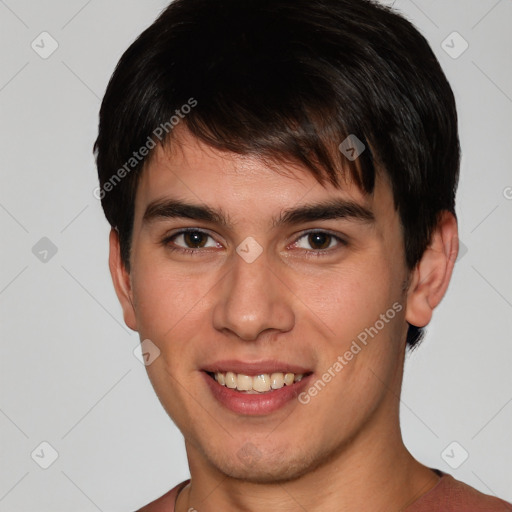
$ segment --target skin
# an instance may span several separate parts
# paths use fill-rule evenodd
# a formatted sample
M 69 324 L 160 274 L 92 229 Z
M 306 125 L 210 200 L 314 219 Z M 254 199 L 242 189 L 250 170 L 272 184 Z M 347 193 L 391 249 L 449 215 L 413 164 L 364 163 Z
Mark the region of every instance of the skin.
M 162 353 L 146 370 L 164 408 L 184 435 L 192 481 L 179 495 L 176 510 L 219 511 L 303 510 L 329 512 L 402 510 L 433 487 L 440 477 L 414 459 L 403 444 L 399 423 L 399 397 L 402 380 L 407 322 L 425 327 L 447 289 L 458 250 L 457 225 L 454 216 L 445 211 L 422 259 L 412 272 L 406 268 L 402 230 L 385 174 L 378 173 L 374 195 L 366 196 L 347 178 L 340 190 L 329 184 L 321 185 L 307 170 L 285 162 L 269 166 L 259 158 L 218 151 L 197 141 L 183 127 L 176 128 L 172 145 L 156 148 L 141 177 L 136 194 L 134 227 L 129 273 L 120 260 L 117 233 L 113 230 L 110 237 L 110 269 L 127 325 L 157 345 Z M 310 368 L 316 381 L 346 352 L 357 335 L 372 325 L 397 302 L 403 308 L 306 406 L 293 399 L 278 411 L 262 416 L 249 416 L 231 412 L 213 398 L 200 369 L 221 358 L 254 361 L 275 359 Z M 272 227 L 272 220 L 284 210 L 335 198 L 353 201 L 373 211 L 374 222 L 343 218 Z M 142 218 L 151 201 L 172 198 L 224 211 L 231 226 L 189 219 L 158 218 L 146 223 Z M 264 250 L 254 263 L 247 263 L 235 250 L 250 235 Z M 318 249 L 322 242 L 311 241 L 304 230 L 325 230 L 346 240 L 345 245 L 327 237 L 326 249 Z M 182 236 L 169 241 L 169 237 L 184 228 L 198 228 L 208 233 L 194 246 Z M 169 510 L 171 505 L 164 497 L 143 510 Z M 195 249 L 194 255 L 170 251 L 169 247 Z

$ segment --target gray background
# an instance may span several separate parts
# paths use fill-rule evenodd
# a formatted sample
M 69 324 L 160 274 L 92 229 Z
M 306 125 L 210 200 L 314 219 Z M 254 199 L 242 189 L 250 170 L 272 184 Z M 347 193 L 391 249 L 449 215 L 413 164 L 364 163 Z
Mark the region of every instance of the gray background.
M 0 511 L 129 511 L 148 502 L 189 476 L 182 437 L 160 406 L 142 365 L 133 353 L 139 338 L 125 327 L 107 268 L 107 238 L 109 229 L 93 191 L 97 184 L 92 150 L 100 101 L 109 78 L 122 52 L 168 3 L 164 0 L 124 1 L 74 0 L 46 1 L 0 0 L 0 167 L 1 171 L 0 208 L 1 249 L 0 278 L 1 351 L 0 356 Z M 427 36 L 454 89 L 460 114 L 463 162 L 457 209 L 463 248 L 447 296 L 437 311 L 423 346 L 407 359 L 402 402 L 402 423 L 406 444 L 419 461 L 447 472 L 481 490 L 512 501 L 512 379 L 511 375 L 512 289 L 512 174 L 511 169 L 512 69 L 511 0 L 402 0 L 394 3 Z M 30 46 L 34 40 L 39 51 L 48 51 L 53 43 L 42 32 L 46 31 L 58 42 L 58 49 L 45 60 Z M 47 441 L 59 456 L 46 470 L 39 465 L 51 462 L 51 449 L 41 442 Z M 452 32 L 457 31 L 470 47 L 459 56 L 465 42 Z

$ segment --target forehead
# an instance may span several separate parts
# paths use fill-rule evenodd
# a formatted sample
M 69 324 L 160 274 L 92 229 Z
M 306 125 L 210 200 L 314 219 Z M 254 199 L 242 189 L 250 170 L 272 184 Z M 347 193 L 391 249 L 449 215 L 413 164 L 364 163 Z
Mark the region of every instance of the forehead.
M 242 155 L 212 148 L 196 138 L 185 129 L 175 134 L 170 144 L 156 147 L 150 159 L 146 164 L 139 181 L 136 200 L 136 215 L 148 204 L 156 200 L 171 197 L 212 206 L 229 205 L 242 213 L 249 213 L 265 204 L 265 210 L 292 205 L 302 202 L 312 202 L 333 198 L 342 198 L 370 207 L 382 193 L 381 188 L 389 188 L 387 183 L 379 184 L 378 175 L 374 194 L 369 195 L 360 190 L 347 173 L 340 181 L 340 189 L 326 181 L 320 184 L 310 170 L 296 163 L 270 161 L 255 155 Z

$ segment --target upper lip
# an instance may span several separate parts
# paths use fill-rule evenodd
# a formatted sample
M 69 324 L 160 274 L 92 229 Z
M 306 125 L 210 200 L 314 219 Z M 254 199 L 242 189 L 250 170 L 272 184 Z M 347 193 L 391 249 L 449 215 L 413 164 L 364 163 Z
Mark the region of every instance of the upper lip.
M 203 367 L 203 371 L 213 373 L 221 373 L 232 372 L 249 376 L 255 376 L 263 374 L 269 374 L 281 372 L 286 373 L 302 374 L 311 373 L 311 370 L 299 365 L 292 364 L 285 362 L 274 360 L 270 360 L 250 362 L 246 362 L 238 360 L 222 360 L 214 362 Z

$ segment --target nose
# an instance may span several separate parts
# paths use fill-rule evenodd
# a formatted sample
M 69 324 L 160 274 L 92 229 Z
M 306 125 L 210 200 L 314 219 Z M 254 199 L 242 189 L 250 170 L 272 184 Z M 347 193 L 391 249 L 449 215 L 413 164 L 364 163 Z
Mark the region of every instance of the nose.
M 295 315 L 292 305 L 293 295 L 283 282 L 282 278 L 278 277 L 277 271 L 271 268 L 264 252 L 254 261 L 249 263 L 237 254 L 234 254 L 231 270 L 221 282 L 217 301 L 213 311 L 213 322 L 216 330 L 234 333 L 237 337 L 245 341 L 254 341 L 265 331 L 276 333 L 289 331 L 293 328 L 295 321 Z

